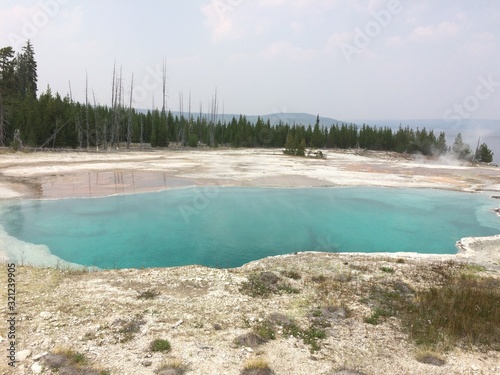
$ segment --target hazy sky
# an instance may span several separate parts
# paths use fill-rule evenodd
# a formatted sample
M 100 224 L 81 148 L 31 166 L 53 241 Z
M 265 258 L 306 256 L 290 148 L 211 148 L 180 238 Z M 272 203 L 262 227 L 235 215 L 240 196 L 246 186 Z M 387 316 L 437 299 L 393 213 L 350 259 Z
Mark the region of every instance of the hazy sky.
M 113 62 L 123 69 L 125 91 L 130 91 L 131 74 L 135 74 L 134 106 L 151 109 L 153 93 L 157 106 L 161 105 L 161 67 L 163 60 L 167 60 L 168 107 L 174 111 L 179 109 L 179 92 L 184 92 L 184 108 L 187 112 L 189 91 L 191 90 L 193 111 L 197 112 L 201 102 L 205 111 L 216 87 L 226 113 L 265 114 L 280 112 L 305 112 L 344 120 L 363 119 L 385 119 L 472 118 L 500 119 L 500 4 L 498 0 L 259 0 L 146 0 L 142 1 L 112 0 L 0 0 L 0 47 L 11 45 L 18 51 L 28 37 L 33 42 L 38 63 L 39 91 L 45 91 L 47 84 L 64 96 L 68 93 L 70 80 L 74 99 L 84 101 L 86 71 L 97 102 L 110 104 Z

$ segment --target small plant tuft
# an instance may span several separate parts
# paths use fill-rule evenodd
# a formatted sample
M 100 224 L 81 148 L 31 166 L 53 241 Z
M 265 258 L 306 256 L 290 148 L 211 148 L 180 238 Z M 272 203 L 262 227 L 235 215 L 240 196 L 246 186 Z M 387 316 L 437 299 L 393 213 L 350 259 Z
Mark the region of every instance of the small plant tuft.
M 239 346 L 248 347 L 253 348 L 265 343 L 267 340 L 257 334 L 253 332 L 249 332 L 251 333 L 244 334 L 239 336 L 234 339 L 234 343 Z
M 151 300 L 155 298 L 160 295 L 160 293 L 154 290 L 147 290 L 140 293 L 137 298 L 140 299 L 147 300 Z
M 281 279 L 275 274 L 271 272 L 262 272 L 259 274 L 253 274 L 249 275 L 247 281 L 242 283 L 239 289 L 241 293 L 249 295 L 252 297 L 268 297 L 272 294 L 279 294 L 283 293 L 292 294 L 296 294 L 301 291 L 293 287 L 287 283 L 281 281 Z
M 171 350 L 171 345 L 169 341 L 165 339 L 154 339 L 150 344 L 150 350 L 153 352 L 167 352 Z
M 444 358 L 440 355 L 436 353 L 428 351 L 423 351 L 416 354 L 416 360 L 419 362 L 436 366 L 442 366 L 446 364 L 446 362 Z
M 301 278 L 301 276 L 299 272 L 292 270 L 285 270 L 287 271 L 282 271 L 281 274 L 282 275 L 285 277 L 295 280 L 300 280 Z
M 396 271 L 391 267 L 384 266 L 380 268 L 381 271 L 387 273 L 392 274 Z
M 253 332 L 265 340 L 274 340 L 276 337 L 274 326 L 271 322 L 267 321 L 263 321 L 265 322 L 260 323 L 253 328 Z
M 171 359 L 163 362 L 161 364 L 157 370 L 156 373 L 158 375 L 184 375 L 187 370 L 187 368 L 183 363 L 182 361 L 175 359 Z
M 270 367 L 266 360 L 259 358 L 251 359 L 246 362 L 243 369 L 240 373 L 240 375 L 275 375 L 274 371 Z
M 286 335 L 291 336 L 302 339 L 304 343 L 310 346 L 310 352 L 320 351 L 320 346 L 318 340 L 326 338 L 326 333 L 320 328 L 313 324 L 307 329 L 302 329 L 295 323 L 283 325 L 283 333 Z

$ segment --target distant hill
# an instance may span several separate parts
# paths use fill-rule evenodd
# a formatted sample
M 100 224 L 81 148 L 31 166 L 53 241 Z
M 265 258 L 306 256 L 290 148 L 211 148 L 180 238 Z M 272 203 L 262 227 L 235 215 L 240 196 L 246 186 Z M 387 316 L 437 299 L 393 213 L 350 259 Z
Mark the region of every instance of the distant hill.
M 304 113 L 273 113 L 275 114 L 257 115 L 244 115 L 249 122 L 255 123 L 259 116 L 265 123 L 269 119 L 271 125 L 276 125 L 281 121 L 282 123 L 289 124 L 305 125 L 306 126 L 315 124 L 317 115 L 315 115 Z M 320 116 L 320 125 L 328 127 L 341 121 L 334 119 Z M 217 119 L 229 122 L 234 118 L 239 119 L 240 114 L 223 114 L 218 114 Z M 199 113 L 192 112 L 192 115 L 195 120 L 199 117 Z M 147 113 L 148 109 L 137 109 L 138 112 Z M 176 111 L 172 111 L 173 116 L 179 116 L 180 112 Z M 202 116 L 210 118 L 211 114 L 203 113 Z M 188 113 L 184 111 L 184 116 L 188 116 Z
M 487 143 L 494 153 L 494 162 L 500 163 L 500 119 L 496 120 L 486 119 L 466 119 L 458 121 L 449 121 L 441 119 L 421 119 L 399 120 L 368 119 L 358 120 L 339 120 L 328 117 L 324 117 L 320 116 L 320 125 L 323 127 L 329 127 L 335 124 L 342 123 L 353 123 L 359 126 L 366 124 L 371 126 L 386 127 L 396 130 L 401 126 L 404 127 L 408 126 L 413 129 L 424 129 L 433 130 L 437 136 L 443 130 L 446 134 L 446 138 L 448 146 L 452 144 L 456 135 L 460 132 L 463 136 L 464 141 L 468 143 L 474 151 L 479 141 Z M 275 113 L 273 114 L 260 115 L 261 119 L 265 122 L 269 119 L 271 125 L 276 125 L 280 122 L 291 125 L 298 124 L 296 125 L 313 126 L 316 122 L 316 115 L 305 113 Z M 234 118 L 239 119 L 240 114 L 219 114 L 216 119 L 229 122 Z M 254 123 L 258 120 L 259 115 L 245 115 L 247 121 Z M 199 113 L 191 113 L 194 119 L 199 118 Z M 179 116 L 179 112 L 172 111 L 173 116 Z M 138 109 L 139 112 L 147 113 L 146 109 Z M 204 113 L 201 115 L 210 118 L 210 114 Z M 183 115 L 187 116 L 186 111 Z

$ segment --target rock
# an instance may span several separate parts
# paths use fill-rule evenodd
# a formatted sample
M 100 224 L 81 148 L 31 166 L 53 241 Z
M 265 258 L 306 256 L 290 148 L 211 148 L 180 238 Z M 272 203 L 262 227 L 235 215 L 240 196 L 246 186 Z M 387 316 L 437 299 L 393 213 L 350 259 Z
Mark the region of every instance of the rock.
M 43 369 L 39 362 L 35 362 L 31 367 L 31 372 L 32 370 L 33 374 L 41 374 Z
M 52 313 L 44 311 L 39 314 L 39 315 L 42 319 L 47 320 L 51 318 L 52 317 Z
M 142 364 L 144 367 L 150 367 L 152 365 L 152 361 L 148 361 L 150 360 L 146 361 L 143 361 Z
M 53 343 L 52 339 L 47 337 L 48 338 L 45 338 L 41 344 L 41 348 L 45 350 L 49 350 Z
M 183 320 L 181 320 L 177 321 L 174 325 L 173 323 L 172 327 L 174 329 L 178 328 L 182 323 L 183 325 Z
M 35 361 L 39 361 L 38 360 L 44 357 L 49 353 L 47 352 L 43 352 L 41 353 L 36 355 L 31 358 Z
M 28 358 L 31 354 L 31 351 L 29 350 L 21 350 L 23 351 L 18 351 L 16 354 L 16 360 L 19 361 L 23 361 Z

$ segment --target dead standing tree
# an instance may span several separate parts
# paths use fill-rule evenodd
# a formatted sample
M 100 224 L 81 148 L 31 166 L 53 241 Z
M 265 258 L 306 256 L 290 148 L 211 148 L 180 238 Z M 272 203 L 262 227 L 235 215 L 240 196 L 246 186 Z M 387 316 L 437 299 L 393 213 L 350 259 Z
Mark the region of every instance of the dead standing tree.
M 164 141 L 159 139 L 157 140 L 161 144 L 163 141 L 168 147 L 168 130 L 167 107 L 167 74 L 166 59 L 163 60 L 162 79 L 162 107 L 160 125 L 165 127 L 165 137 L 167 137 Z M 163 132 L 159 132 L 160 134 Z
M 86 77 L 85 96 L 85 101 L 86 121 L 86 143 L 87 151 L 88 151 L 90 147 L 89 134 L 90 129 L 89 122 L 89 112 L 88 93 L 88 73 L 86 69 Z
M 1 91 L 0 93 L 0 147 L 4 147 L 5 146 L 6 136 L 6 129 L 7 123 L 5 107 L 3 101 Z
M 179 93 L 179 125 L 180 123 L 179 133 L 177 136 L 177 140 L 181 139 L 181 146 L 185 146 L 185 128 L 184 123 L 185 121 L 183 109 L 183 93 L 181 90 Z
M 132 73 L 131 85 L 130 100 L 128 115 L 127 134 L 127 149 L 131 148 L 130 147 L 132 135 L 132 112 L 133 96 L 134 78 L 134 74 Z
M 212 99 L 211 113 L 210 126 L 210 145 L 211 147 L 215 147 L 215 123 L 216 125 L 218 107 L 217 100 L 217 89 L 215 89 L 215 91 L 214 95 Z
M 120 130 L 122 99 L 122 90 L 123 86 L 122 75 L 122 68 L 120 68 L 120 73 L 118 77 L 116 70 L 116 62 L 113 69 L 112 101 L 112 107 L 111 140 L 111 147 L 114 148 L 114 147 L 118 148 L 119 146 L 120 135 L 119 130 Z

